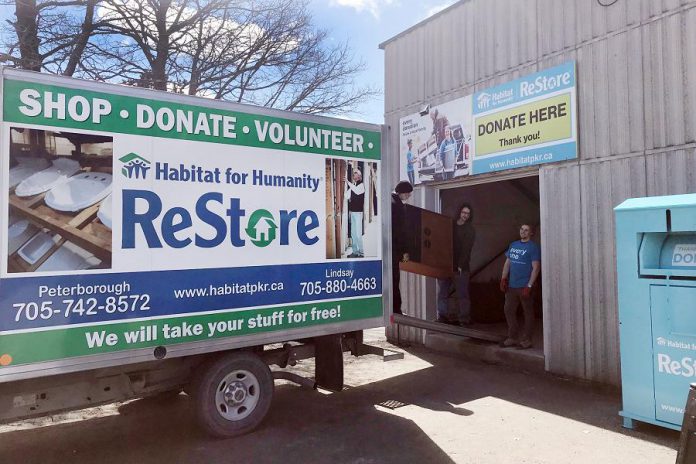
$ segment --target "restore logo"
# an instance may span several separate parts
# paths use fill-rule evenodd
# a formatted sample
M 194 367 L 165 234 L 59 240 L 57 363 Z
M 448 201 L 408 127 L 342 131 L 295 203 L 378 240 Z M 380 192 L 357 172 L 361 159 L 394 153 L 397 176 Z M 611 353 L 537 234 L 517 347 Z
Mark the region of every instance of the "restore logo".
M 672 360 L 670 356 L 666 354 L 658 353 L 657 358 L 658 372 L 665 373 L 670 375 L 686 377 L 696 377 L 696 361 L 690 357 L 684 357 L 680 360 Z
M 210 192 L 202 194 L 193 205 L 166 205 L 155 191 L 124 189 L 122 193 L 122 249 L 136 249 L 136 238 L 141 236 L 148 248 L 163 248 L 165 244 L 170 248 L 178 249 L 193 246 L 200 248 L 215 248 L 225 243 L 235 248 L 244 247 L 248 238 L 255 247 L 266 247 L 275 241 L 281 246 L 288 246 L 296 240 L 303 245 L 311 246 L 319 242 L 318 231 L 320 224 L 318 214 L 313 210 L 281 209 L 275 214 L 264 208 L 255 210 L 248 214 L 242 203 L 242 199 L 237 197 L 225 198 L 221 192 Z
M 277 227 L 273 216 L 268 210 L 262 209 L 257 210 L 250 216 L 247 227 L 245 231 L 250 238 L 252 243 L 259 247 L 266 247 L 275 240 Z

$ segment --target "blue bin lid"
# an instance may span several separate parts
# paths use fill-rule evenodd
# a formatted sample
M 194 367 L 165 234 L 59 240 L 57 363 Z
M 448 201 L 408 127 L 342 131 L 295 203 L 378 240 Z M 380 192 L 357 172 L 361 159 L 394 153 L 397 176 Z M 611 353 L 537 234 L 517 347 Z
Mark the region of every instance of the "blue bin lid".
M 613 209 L 616 211 L 635 210 L 658 209 L 665 209 L 679 207 L 696 207 L 696 194 L 684 194 L 682 195 L 658 196 L 652 197 L 632 198 L 626 200 Z

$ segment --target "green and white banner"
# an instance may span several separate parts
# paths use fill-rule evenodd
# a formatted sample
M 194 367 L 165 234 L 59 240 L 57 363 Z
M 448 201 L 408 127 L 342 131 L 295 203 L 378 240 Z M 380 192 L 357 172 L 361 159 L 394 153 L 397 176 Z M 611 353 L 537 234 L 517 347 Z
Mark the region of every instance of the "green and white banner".
M 3 108 L 5 121 L 108 132 L 235 145 L 378 160 L 380 159 L 380 132 L 360 130 L 228 110 L 213 105 L 200 98 L 192 98 L 198 105 L 135 97 L 7 79 L 4 82 Z
M 237 111 L 222 103 L 144 91 L 132 92 L 109 86 L 82 83 L 86 89 L 7 78 L 3 81 L 1 155 L 0 229 L 8 232 L 0 237 L 0 373 L 19 365 L 154 346 L 195 342 L 264 332 L 293 333 L 318 325 L 381 318 L 382 268 L 380 185 L 380 132 L 325 118 L 300 117 L 287 113 L 281 117 Z M 362 186 L 363 215 L 349 217 L 341 188 L 349 180 Z M 349 229 L 349 221 L 361 221 Z

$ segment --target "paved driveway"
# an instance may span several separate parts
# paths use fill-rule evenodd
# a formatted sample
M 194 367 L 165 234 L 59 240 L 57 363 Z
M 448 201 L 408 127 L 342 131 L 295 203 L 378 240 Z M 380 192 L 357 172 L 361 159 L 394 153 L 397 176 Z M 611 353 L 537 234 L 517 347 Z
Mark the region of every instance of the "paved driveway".
M 0 463 L 112 463 L 116 464 L 233 463 L 526 463 L 674 463 L 679 433 L 643 424 L 635 431 L 622 430 L 617 412 L 621 402 L 617 394 L 546 375 L 520 372 L 497 366 L 456 359 L 417 349 L 409 349 L 404 360 L 383 363 L 378 357 L 346 358 L 346 390 L 336 395 L 287 384 L 278 384 L 271 412 L 260 430 L 244 437 L 219 441 L 203 436 L 195 429 L 186 394 L 169 400 L 144 399 L 52 417 L 0 426 Z M 311 371 L 311 363 L 306 362 L 297 369 Z

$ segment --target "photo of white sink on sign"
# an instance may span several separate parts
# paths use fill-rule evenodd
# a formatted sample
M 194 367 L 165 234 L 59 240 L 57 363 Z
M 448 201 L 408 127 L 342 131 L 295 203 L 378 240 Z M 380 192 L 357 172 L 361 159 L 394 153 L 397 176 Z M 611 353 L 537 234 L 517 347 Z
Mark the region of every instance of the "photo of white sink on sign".
M 19 164 L 9 170 L 9 187 L 10 189 L 16 186 L 26 179 L 40 171 L 49 167 L 50 163 L 47 159 L 43 158 L 18 157 L 16 160 Z
M 26 197 L 36 195 L 47 191 L 51 189 L 55 186 L 67 181 L 69 177 L 79 171 L 80 167 L 78 162 L 65 158 L 60 158 L 53 161 L 51 166 L 30 176 L 17 185 L 15 193 L 18 197 Z
M 67 181 L 52 188 L 45 197 L 45 201 L 47 205 L 55 210 L 60 211 L 74 212 L 88 207 L 100 201 L 110 194 L 111 190 L 112 177 L 110 174 L 95 172 L 86 172 L 70 177 Z

